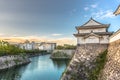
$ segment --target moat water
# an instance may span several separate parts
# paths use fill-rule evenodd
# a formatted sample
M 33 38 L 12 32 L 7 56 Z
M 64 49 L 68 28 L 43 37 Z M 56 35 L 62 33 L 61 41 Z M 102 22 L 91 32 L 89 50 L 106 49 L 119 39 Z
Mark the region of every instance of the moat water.
M 15 68 L 9 69 L 5 71 L 0 72 L 0 80 L 59 80 L 67 65 L 69 61 L 67 60 L 61 60 L 63 61 L 59 60 L 52 60 L 50 59 L 50 55 L 42 55 L 44 56 L 39 56 L 30 58 L 31 61 L 32 62 L 26 65 Z

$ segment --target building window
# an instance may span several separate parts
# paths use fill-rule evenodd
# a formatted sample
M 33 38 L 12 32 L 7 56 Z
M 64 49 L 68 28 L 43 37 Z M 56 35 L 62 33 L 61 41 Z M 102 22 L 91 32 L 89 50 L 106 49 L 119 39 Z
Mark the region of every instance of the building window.
M 80 44 L 77 44 L 77 46 L 80 46 Z

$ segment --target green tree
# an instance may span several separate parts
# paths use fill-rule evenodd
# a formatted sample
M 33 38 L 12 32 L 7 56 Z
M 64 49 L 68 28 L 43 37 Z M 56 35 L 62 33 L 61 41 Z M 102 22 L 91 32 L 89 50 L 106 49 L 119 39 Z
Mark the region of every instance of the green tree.
M 5 41 L 0 41 L 0 56 L 5 55 L 18 55 L 25 52 L 23 51 L 25 50 L 23 50 L 18 47 L 14 45 L 12 45 Z

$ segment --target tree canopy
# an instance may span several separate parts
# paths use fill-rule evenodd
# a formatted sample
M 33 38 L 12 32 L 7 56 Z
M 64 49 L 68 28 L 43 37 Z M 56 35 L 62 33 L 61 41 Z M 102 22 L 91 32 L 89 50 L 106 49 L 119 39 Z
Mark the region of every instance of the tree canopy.
M 74 45 L 64 44 L 64 46 L 59 45 L 55 48 L 60 50 L 63 49 L 76 49 L 76 46 Z

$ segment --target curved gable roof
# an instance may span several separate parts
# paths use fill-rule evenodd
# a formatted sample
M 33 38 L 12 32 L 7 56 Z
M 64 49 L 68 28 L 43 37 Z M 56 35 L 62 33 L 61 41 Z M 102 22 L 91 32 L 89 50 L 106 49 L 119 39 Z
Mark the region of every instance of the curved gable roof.
M 92 32 L 88 35 L 84 36 L 84 38 L 89 38 L 87 37 L 93 36 L 98 37 L 98 38 L 102 36 L 95 34 Z
M 80 29 L 92 29 L 95 28 L 93 29 L 98 28 L 104 28 L 102 27 L 107 28 L 108 28 L 110 24 L 103 24 L 99 22 L 98 22 L 92 18 L 90 18 L 90 20 L 86 22 L 86 23 L 81 26 L 77 26 L 76 28 L 77 30 Z
M 92 17 L 89 21 L 82 25 L 83 26 L 88 26 L 99 25 L 103 25 L 103 24 L 96 21 L 95 21 Z
M 114 13 L 115 15 L 119 15 L 120 13 L 120 4 Z

